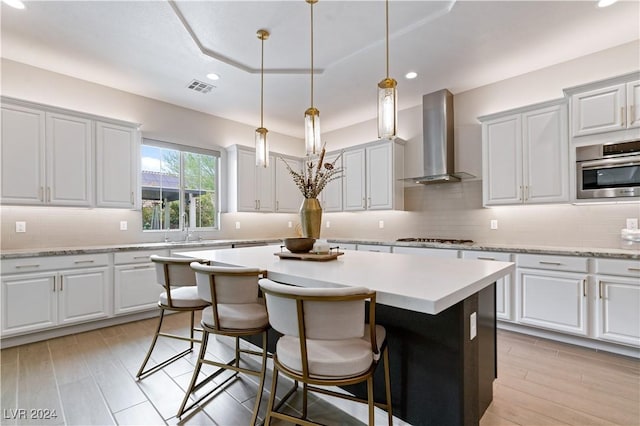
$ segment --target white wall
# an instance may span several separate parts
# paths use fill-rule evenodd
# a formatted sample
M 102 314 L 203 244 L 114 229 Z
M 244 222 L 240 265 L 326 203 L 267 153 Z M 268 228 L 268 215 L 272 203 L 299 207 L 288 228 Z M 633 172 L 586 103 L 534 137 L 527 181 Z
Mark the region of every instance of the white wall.
M 456 238 L 470 238 L 482 243 L 531 244 L 546 246 L 620 247 L 619 230 L 625 226 L 625 217 L 640 217 L 638 204 L 589 206 L 557 205 L 507 207 L 482 209 L 481 181 L 476 180 L 462 184 L 446 184 L 410 187 L 405 190 L 406 212 L 329 213 L 323 218 L 331 220 L 331 228 L 323 228 L 322 237 L 341 237 L 394 239 L 405 236 L 434 236 Z M 238 123 L 10 61 L 2 60 L 2 91 L 4 95 L 144 124 L 142 130 L 145 136 L 204 147 L 212 143 L 223 147 L 237 143 L 252 145 L 254 127 Z M 634 42 L 611 49 L 455 95 L 456 169 L 481 176 L 481 137 L 478 116 L 561 97 L 564 88 L 627 73 L 640 68 L 640 42 Z M 161 241 L 163 233 L 141 233 L 140 212 L 126 210 L 25 207 L 2 206 L 1 249 L 72 246 L 91 244 L 119 244 L 131 242 Z M 287 221 L 298 222 L 295 214 L 229 213 L 222 215 L 222 232 L 203 237 L 230 238 L 291 236 L 295 231 L 287 227 Z M 399 136 L 407 141 L 405 148 L 405 176 L 420 175 L 422 167 L 422 137 L 421 106 L 399 112 Z M 375 119 L 323 135 L 332 150 L 377 139 Z M 296 155 L 303 155 L 302 140 L 270 133 L 272 149 Z M 15 220 L 27 220 L 27 233 L 17 235 L 14 231 Z M 488 225 L 490 219 L 499 219 L 499 229 L 491 232 Z M 129 231 L 119 231 L 119 220 L 129 220 Z M 378 220 L 385 220 L 385 229 L 378 229 Z M 235 221 L 241 221 L 241 230 L 235 230 Z

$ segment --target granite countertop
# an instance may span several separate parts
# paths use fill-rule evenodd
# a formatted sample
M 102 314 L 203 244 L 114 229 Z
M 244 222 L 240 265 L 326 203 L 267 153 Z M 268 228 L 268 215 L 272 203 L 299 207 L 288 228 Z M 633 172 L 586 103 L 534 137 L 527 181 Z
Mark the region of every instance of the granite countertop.
M 355 239 L 327 239 L 331 243 L 360 244 L 394 246 L 445 249 L 459 250 L 500 252 L 524 254 L 561 255 L 568 256 L 593 257 L 619 259 L 636 259 L 640 260 L 640 248 L 631 249 L 617 248 L 601 248 L 571 247 L 523 245 L 477 243 L 467 244 L 448 244 L 428 242 L 407 242 Z M 638 243 L 634 247 L 640 247 Z
M 331 238 L 327 241 L 331 243 L 360 244 L 443 249 L 486 251 L 525 254 L 557 255 L 635 260 L 640 260 L 640 249 L 568 247 L 523 245 L 478 243 L 468 244 L 449 244 L 425 242 L 405 242 L 361 239 Z M 3 250 L 0 255 L 0 259 L 9 259 L 45 256 L 72 255 L 158 249 L 192 249 L 200 247 L 211 247 L 228 246 L 234 244 L 262 244 L 279 243 L 283 240 L 276 238 L 266 238 L 262 239 L 208 240 L 186 242 L 163 242 L 77 247 L 62 247 Z M 640 243 L 634 246 L 639 247 Z

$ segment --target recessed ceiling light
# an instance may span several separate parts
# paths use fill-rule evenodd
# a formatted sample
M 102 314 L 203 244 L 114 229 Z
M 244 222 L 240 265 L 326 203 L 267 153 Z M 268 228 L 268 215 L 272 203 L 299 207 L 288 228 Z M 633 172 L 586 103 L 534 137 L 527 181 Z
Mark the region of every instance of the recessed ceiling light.
M 219 80 L 220 78 L 221 77 L 217 74 L 213 73 L 208 73 L 206 77 L 211 80 Z
M 3 3 L 7 4 L 7 5 L 17 9 L 25 9 L 25 7 L 24 3 L 20 0 L 2 0 Z
M 619 0 L 599 0 L 597 5 L 601 8 L 607 7 L 617 2 Z
M 417 77 L 417 73 L 415 72 L 408 72 L 405 76 L 406 79 L 415 79 Z

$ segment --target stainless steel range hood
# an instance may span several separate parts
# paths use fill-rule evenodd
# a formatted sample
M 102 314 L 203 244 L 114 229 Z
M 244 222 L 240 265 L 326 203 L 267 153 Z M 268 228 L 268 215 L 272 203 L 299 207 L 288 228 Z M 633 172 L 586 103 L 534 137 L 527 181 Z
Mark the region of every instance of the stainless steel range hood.
M 453 94 L 446 89 L 423 95 L 423 175 L 418 177 L 405 179 L 405 181 L 423 184 L 450 182 L 457 182 L 465 178 L 471 178 L 475 176 L 462 172 L 454 172 L 454 125 Z

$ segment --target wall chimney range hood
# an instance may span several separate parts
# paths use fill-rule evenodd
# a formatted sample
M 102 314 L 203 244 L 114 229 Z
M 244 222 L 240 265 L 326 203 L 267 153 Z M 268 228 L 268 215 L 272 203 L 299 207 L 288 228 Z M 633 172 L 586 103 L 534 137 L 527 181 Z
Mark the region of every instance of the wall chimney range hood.
M 403 179 L 408 182 L 424 184 L 451 182 L 458 182 L 462 179 L 476 177 L 467 173 L 461 172 L 454 172 L 454 127 L 453 94 L 446 89 L 423 95 L 423 176 Z

